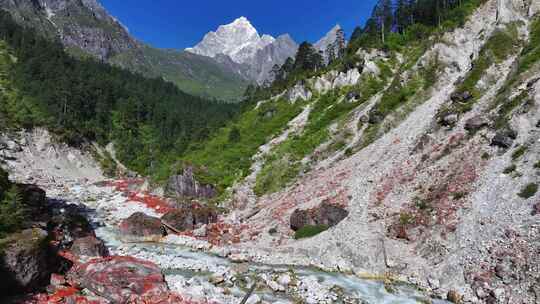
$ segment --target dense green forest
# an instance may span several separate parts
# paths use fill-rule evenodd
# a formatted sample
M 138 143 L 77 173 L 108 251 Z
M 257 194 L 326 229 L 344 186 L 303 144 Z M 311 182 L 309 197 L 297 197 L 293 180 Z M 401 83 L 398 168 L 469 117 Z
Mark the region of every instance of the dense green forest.
M 38 126 L 48 127 L 61 140 L 76 146 L 84 140 L 94 140 L 102 144 L 114 141 L 120 159 L 131 168 L 143 174 L 151 174 L 156 163 L 180 154 L 192 143 L 202 141 L 238 112 L 240 106 L 209 101 L 183 93 L 172 84 L 160 79 L 148 79 L 136 74 L 90 59 L 76 59 L 67 54 L 59 42 L 49 40 L 16 24 L 8 12 L 0 11 L 0 29 L 2 78 L 0 99 L 0 120 L 3 126 L 31 128 Z

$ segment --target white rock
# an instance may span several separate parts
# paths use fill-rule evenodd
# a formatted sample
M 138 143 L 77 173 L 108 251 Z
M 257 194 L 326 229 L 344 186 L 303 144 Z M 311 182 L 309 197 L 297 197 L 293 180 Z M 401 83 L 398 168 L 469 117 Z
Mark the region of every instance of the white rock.
M 285 287 L 272 280 L 268 280 L 270 281 L 267 281 L 267 286 L 268 284 L 269 288 L 276 292 L 283 292 L 285 291 Z
M 247 301 L 246 304 L 256 304 L 261 303 L 261 298 L 257 295 L 256 294 L 252 295 Z
M 193 235 L 196 237 L 206 237 L 207 235 L 207 225 L 204 225 L 199 228 L 193 231 Z
M 292 281 L 291 276 L 288 274 L 283 274 L 279 276 L 277 280 L 278 283 L 283 286 L 289 286 Z

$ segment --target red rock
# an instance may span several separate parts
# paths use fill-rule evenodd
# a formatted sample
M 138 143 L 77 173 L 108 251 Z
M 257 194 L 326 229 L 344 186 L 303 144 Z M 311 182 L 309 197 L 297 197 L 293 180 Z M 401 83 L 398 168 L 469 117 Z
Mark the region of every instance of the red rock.
M 75 265 L 68 273 L 68 278 L 71 284 L 81 288 L 85 288 L 102 297 L 116 303 L 138 303 L 137 301 L 145 299 L 168 299 L 171 295 L 160 269 L 155 264 L 130 257 L 126 257 L 114 256 L 115 257 L 102 258 L 93 260 L 87 263 Z M 159 303 L 157 302 L 148 302 L 151 303 Z

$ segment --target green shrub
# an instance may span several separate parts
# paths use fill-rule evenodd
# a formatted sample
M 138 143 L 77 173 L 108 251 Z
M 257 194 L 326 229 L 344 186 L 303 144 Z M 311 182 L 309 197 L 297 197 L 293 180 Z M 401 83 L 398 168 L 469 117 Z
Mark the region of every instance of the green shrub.
M 414 217 L 412 214 L 405 212 L 401 212 L 399 216 L 399 221 L 401 225 L 408 225 L 414 223 Z
M 317 225 L 313 226 L 311 225 L 307 225 L 295 232 L 294 238 L 298 240 L 299 239 L 307 238 L 312 237 L 319 234 L 324 231 L 328 230 L 329 227 L 326 225 Z
M 521 58 L 519 64 L 518 70 L 518 74 L 522 73 L 526 71 L 540 60 L 540 17 L 536 17 L 531 24 L 530 29 L 530 41 L 528 45 L 524 49 L 521 55 Z
M 18 231 L 22 226 L 22 224 L 25 218 L 25 212 L 24 208 L 22 204 L 22 198 L 16 186 L 12 185 L 8 190 L 4 192 L 0 201 L 0 236 Z
M 518 167 L 514 164 L 512 164 L 512 165 L 504 169 L 503 173 L 505 174 L 509 174 L 515 172 L 517 168 Z
M 523 156 L 528 150 L 529 149 L 525 146 L 521 146 L 515 150 L 512 155 L 512 158 L 514 161 L 517 160 Z
M 540 169 L 540 161 L 538 161 L 534 164 L 534 168 L 539 169 Z
M 299 102 L 292 104 L 284 99 L 261 104 L 258 108 L 252 107 L 239 116 L 235 122 L 221 129 L 212 136 L 210 140 L 191 145 L 187 153 L 181 157 L 181 161 L 185 161 L 192 164 L 196 167 L 205 167 L 207 172 L 205 176 L 205 183 L 216 185 L 221 192 L 230 186 L 237 180 L 249 174 L 253 156 L 257 153 L 259 147 L 264 144 L 270 139 L 278 135 L 287 127 L 287 123 L 301 112 L 305 103 Z
M 288 158 L 276 158 L 266 163 L 257 177 L 256 184 L 253 191 L 259 196 L 269 193 L 273 193 L 282 189 L 296 177 L 299 171 L 299 165 L 295 163 L 291 163 Z
M 538 189 L 538 185 L 534 183 L 530 183 L 524 187 L 518 195 L 519 196 L 522 198 L 527 199 L 532 197 L 537 193 Z

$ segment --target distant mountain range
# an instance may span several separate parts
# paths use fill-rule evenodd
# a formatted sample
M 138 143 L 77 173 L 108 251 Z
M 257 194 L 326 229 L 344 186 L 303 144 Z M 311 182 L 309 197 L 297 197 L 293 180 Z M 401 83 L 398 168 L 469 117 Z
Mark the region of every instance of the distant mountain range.
M 119 21 L 108 13 L 97 0 L 0 0 L 0 7 L 10 12 L 19 23 L 34 28 L 47 37 L 58 38 L 70 53 L 80 57 L 91 56 L 109 63 L 123 67 L 150 77 L 161 77 L 172 82 L 185 92 L 201 96 L 223 100 L 238 100 L 243 93 L 248 81 L 229 67 L 210 58 L 183 51 L 158 49 L 144 44 L 133 37 Z
M 261 85 L 270 80 L 270 72 L 275 65 L 281 66 L 289 56 L 294 58 L 299 46 L 287 33 L 276 38 L 269 35 L 260 35 L 247 18 L 241 17 L 229 24 L 220 26 L 215 32 L 209 32 L 195 47 L 182 50 L 158 49 L 145 44 L 133 37 L 122 23 L 111 16 L 101 4 L 95 0 L 0 0 L 0 8 L 7 10 L 22 24 L 36 29 L 42 34 L 53 39 L 59 39 L 70 53 L 79 57 L 92 57 L 142 74 L 148 77 L 160 77 L 175 84 L 185 92 L 209 98 L 231 101 L 239 100 L 248 84 L 255 83 Z M 323 54 L 335 44 L 341 30 L 338 25 L 315 45 Z

